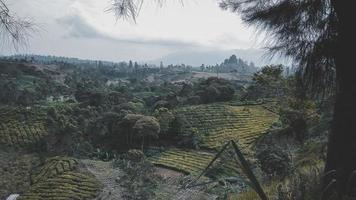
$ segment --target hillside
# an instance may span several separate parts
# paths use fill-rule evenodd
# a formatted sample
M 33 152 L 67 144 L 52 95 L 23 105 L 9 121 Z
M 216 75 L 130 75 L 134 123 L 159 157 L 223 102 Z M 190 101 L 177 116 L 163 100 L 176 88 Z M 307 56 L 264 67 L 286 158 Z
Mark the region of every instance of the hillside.
M 230 50 L 200 51 L 189 51 L 173 53 L 163 57 L 150 62 L 155 64 L 159 64 L 162 60 L 163 63 L 178 64 L 184 63 L 195 66 L 200 66 L 201 64 L 210 65 L 215 65 L 216 63 L 220 63 L 227 57 L 234 54 L 243 59 L 249 62 L 253 62 L 260 67 L 271 64 L 279 64 L 290 65 L 290 62 L 284 58 L 276 57 L 273 59 L 268 59 L 267 52 L 263 50 L 253 49 L 237 49 L 235 50 Z
M 175 111 L 176 115 L 183 118 L 185 123 L 183 123 L 181 133 L 186 135 L 197 134 L 201 139 L 201 147 L 211 149 L 215 149 L 220 147 L 227 141 L 232 140 L 236 140 L 245 148 L 252 144 L 254 140 L 264 134 L 278 118 L 276 114 L 269 111 L 264 108 L 263 105 L 255 105 L 237 106 L 218 104 L 212 105 L 203 105 L 181 108 Z
M 51 58 L 46 62 L 7 60 L 0 61 L 0 67 L 2 92 L 0 102 L 0 198 L 4 199 L 11 194 L 19 194 L 18 199 L 31 200 L 51 199 L 56 200 L 125 199 L 216 199 L 228 194 L 235 196 L 254 192 L 249 185 L 252 174 L 245 173 L 247 168 L 271 196 L 276 195 L 276 186 L 269 186 L 280 179 L 280 183 L 294 181 L 293 176 L 298 171 L 309 173 L 308 167 L 322 165 L 325 145 L 325 132 L 327 132 L 328 106 L 316 107 L 316 102 L 298 99 L 288 92 L 295 89 L 295 82 L 282 76 L 282 66 L 269 66 L 261 74 L 245 75 L 234 72 L 214 74 L 212 68 L 194 69 L 184 65 L 164 68 L 150 67 L 132 62 L 118 65 L 104 62 L 83 62 L 73 59 L 56 61 Z M 205 174 L 197 181 L 210 183 L 191 188 L 184 188 L 203 172 Z M 235 141 L 241 155 L 230 145 L 220 153 L 224 145 L 230 141 Z M 272 85 L 263 85 L 267 81 L 275 80 Z M 324 122 L 320 125 L 314 125 L 320 121 Z M 242 165 L 241 156 L 246 161 Z M 215 157 L 215 161 L 206 169 Z

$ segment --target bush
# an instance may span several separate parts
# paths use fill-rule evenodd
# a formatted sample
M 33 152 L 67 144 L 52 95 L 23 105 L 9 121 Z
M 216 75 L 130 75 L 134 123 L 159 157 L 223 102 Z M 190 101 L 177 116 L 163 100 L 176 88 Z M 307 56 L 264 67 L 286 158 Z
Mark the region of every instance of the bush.
M 229 81 L 222 79 L 212 77 L 201 82 L 198 87 L 197 95 L 200 96 L 202 103 L 209 103 L 225 101 L 229 101 L 233 99 L 234 93 L 235 92 Z
M 137 120 L 133 127 L 133 129 L 135 133 L 138 137 L 143 137 L 147 136 L 155 138 L 158 138 L 158 134 L 160 131 L 160 126 L 158 121 L 155 117 L 147 116 L 143 116 L 143 117 Z
M 305 140 L 307 135 L 307 120 L 304 113 L 297 110 L 293 110 L 287 109 L 289 110 L 281 110 L 280 114 L 280 118 L 283 124 L 287 125 L 290 129 L 297 141 L 301 142 Z
M 174 134 L 178 134 L 182 132 L 185 125 L 189 124 L 189 123 L 185 116 L 182 114 L 177 113 L 175 116 L 175 117 L 171 123 L 170 130 L 171 133 Z
M 297 172 L 290 177 L 292 177 L 287 183 L 278 186 L 277 199 L 278 200 L 311 200 L 320 199 L 321 195 L 321 175 L 323 171 L 321 169 L 315 168 L 310 168 L 305 170 L 303 171 L 305 172 Z
M 124 176 L 120 179 L 122 188 L 125 188 L 125 192 L 123 196 L 124 199 L 133 200 L 144 200 L 153 199 L 155 191 L 158 185 L 160 179 L 155 173 L 155 169 L 153 165 L 145 159 L 144 159 L 142 151 L 136 150 L 131 150 L 122 158 L 114 161 L 114 166 L 119 166 L 124 172 Z
M 133 162 L 142 162 L 140 161 L 144 160 L 144 153 L 142 151 L 134 149 L 130 150 L 127 153 L 127 159 Z
M 256 155 L 259 162 L 261 166 L 262 171 L 266 173 L 267 175 L 272 176 L 276 176 L 282 178 L 287 177 L 285 176 L 289 175 L 292 170 L 291 160 L 289 154 L 279 146 L 268 146 L 266 145 L 264 146 L 258 150 Z
M 158 108 L 160 109 L 156 109 L 154 114 L 155 116 L 158 120 L 160 125 L 161 131 L 161 133 L 167 133 L 170 127 L 171 122 L 174 120 L 174 116 L 173 113 L 166 108 Z

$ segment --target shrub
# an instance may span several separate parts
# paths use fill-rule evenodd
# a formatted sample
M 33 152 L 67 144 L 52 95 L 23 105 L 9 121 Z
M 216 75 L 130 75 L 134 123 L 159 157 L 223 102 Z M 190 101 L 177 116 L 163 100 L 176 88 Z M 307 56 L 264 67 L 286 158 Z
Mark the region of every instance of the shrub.
M 144 116 L 139 119 L 138 119 L 133 127 L 133 129 L 135 133 L 138 137 L 143 137 L 147 136 L 155 138 L 157 138 L 160 131 L 160 126 L 158 120 L 154 117 L 148 116 Z
M 287 109 L 289 110 L 281 110 L 280 114 L 281 116 L 280 118 L 283 124 L 286 124 L 290 129 L 293 134 L 297 140 L 298 141 L 302 142 L 306 137 L 307 127 L 307 120 L 304 113 L 297 110 L 293 110 Z
M 121 186 L 125 188 L 125 192 L 123 196 L 125 199 L 132 200 L 145 200 L 152 199 L 159 182 L 159 177 L 155 173 L 155 169 L 153 165 L 142 157 L 141 156 L 143 155 L 142 151 L 136 150 L 131 150 L 125 155 L 123 159 L 117 160 L 115 161 L 114 165 L 120 166 L 121 169 L 125 172 L 123 177 L 119 180 L 121 181 Z M 135 157 L 134 160 L 128 160 L 128 158 L 132 158 Z
M 116 108 L 117 110 L 124 111 L 128 111 L 134 113 L 138 113 L 142 112 L 144 108 L 144 104 L 140 102 L 127 102 L 129 103 L 125 103 L 119 104 Z
M 160 109 L 156 109 L 154 114 L 155 116 L 158 120 L 160 125 L 161 131 L 161 133 L 167 133 L 170 127 L 171 122 L 174 120 L 174 116 L 173 113 L 166 108 L 158 108 Z
M 232 100 L 234 93 L 235 92 L 233 88 L 230 84 L 230 82 L 224 79 L 217 78 L 213 77 L 208 78 L 208 79 L 201 82 L 198 87 L 197 95 L 200 96 L 202 103 L 209 103 Z
M 256 155 L 259 162 L 261 166 L 262 171 L 266 173 L 267 175 L 272 176 L 277 176 L 283 178 L 290 174 L 292 170 L 291 161 L 289 154 L 280 147 L 278 146 L 268 146 L 266 145 L 264 146 L 258 150 Z
M 189 123 L 185 116 L 182 114 L 177 113 L 175 116 L 175 117 L 171 123 L 171 125 L 170 132 L 174 134 L 178 134 L 182 132 L 185 125 Z
M 323 170 L 316 168 L 309 168 L 299 172 L 294 173 L 292 177 L 289 181 L 282 185 L 278 185 L 277 200 L 311 200 L 320 199 L 321 195 L 321 175 Z
M 127 153 L 127 159 L 133 162 L 139 162 L 143 160 L 144 158 L 144 153 L 142 151 L 134 149 L 130 150 Z

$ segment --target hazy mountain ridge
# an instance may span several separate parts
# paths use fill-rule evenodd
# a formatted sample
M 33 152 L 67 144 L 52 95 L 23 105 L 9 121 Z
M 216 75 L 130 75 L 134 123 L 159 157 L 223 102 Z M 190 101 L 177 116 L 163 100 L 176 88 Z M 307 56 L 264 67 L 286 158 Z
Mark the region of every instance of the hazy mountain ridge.
M 260 49 L 236 49 L 234 50 L 221 50 L 201 51 L 179 52 L 170 54 L 159 59 L 149 61 L 149 63 L 159 64 L 161 61 L 165 64 L 180 64 L 182 63 L 194 66 L 199 66 L 202 64 L 209 65 L 213 65 L 222 63 L 225 59 L 234 54 L 238 57 L 246 61 L 255 63 L 255 65 L 259 67 L 264 66 L 270 64 L 276 64 L 291 65 L 291 63 L 287 58 L 283 58 L 276 56 L 270 60 L 270 56 L 267 51 Z

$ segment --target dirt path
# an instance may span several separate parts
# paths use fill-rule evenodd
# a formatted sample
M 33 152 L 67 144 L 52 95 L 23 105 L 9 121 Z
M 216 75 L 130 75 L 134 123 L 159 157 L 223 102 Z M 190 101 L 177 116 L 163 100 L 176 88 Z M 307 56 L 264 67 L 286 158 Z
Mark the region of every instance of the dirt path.
M 99 181 L 103 183 L 104 187 L 102 193 L 94 200 L 125 200 L 122 196 L 124 193 L 124 189 L 120 185 L 120 177 L 122 177 L 123 173 L 119 168 L 113 168 L 111 162 L 106 162 L 95 160 L 85 159 L 81 161 L 85 166 Z M 168 169 L 156 167 L 156 173 L 161 176 L 164 180 L 165 184 L 160 186 L 159 191 L 160 194 L 154 199 L 161 200 L 213 200 L 217 198 L 207 194 L 199 188 L 187 189 L 183 189 L 179 188 L 179 180 L 185 175 L 181 173 Z
M 184 174 L 171 170 L 159 167 L 156 167 L 156 173 L 161 176 L 164 180 L 166 184 L 165 185 L 160 187 L 160 196 L 156 199 L 161 200 L 162 199 L 177 200 L 214 200 L 218 197 L 213 195 L 209 195 L 200 187 L 199 187 L 188 189 L 184 189 L 180 188 L 179 180 L 185 176 Z
M 81 160 L 81 161 L 86 167 L 99 181 L 103 183 L 104 187 L 102 192 L 101 193 L 95 200 L 120 200 L 124 199 L 120 196 L 123 194 L 124 189 L 120 186 L 119 181 L 119 180 L 123 173 L 119 168 L 113 168 L 111 162 L 106 162 L 94 160 L 90 160 L 86 159 L 85 160 Z

